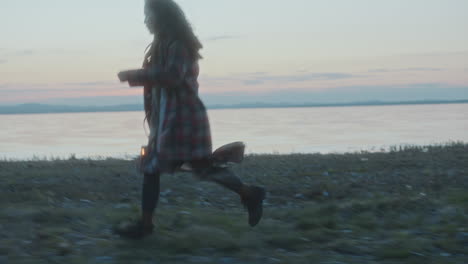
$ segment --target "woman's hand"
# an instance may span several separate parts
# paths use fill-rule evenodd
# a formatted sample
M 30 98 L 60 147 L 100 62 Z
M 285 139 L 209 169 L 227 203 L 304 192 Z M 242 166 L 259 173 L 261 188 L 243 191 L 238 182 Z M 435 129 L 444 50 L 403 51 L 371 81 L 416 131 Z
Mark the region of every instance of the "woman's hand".
M 131 72 L 134 70 L 128 70 L 126 71 L 122 71 L 118 73 L 118 77 L 121 82 L 125 82 L 129 81 L 129 76 L 130 78 Z
M 121 82 L 128 82 L 130 87 L 140 86 L 144 86 L 146 82 L 145 77 L 144 79 L 145 74 L 145 70 L 141 69 L 137 70 L 130 70 L 122 71 L 118 73 L 118 77 Z

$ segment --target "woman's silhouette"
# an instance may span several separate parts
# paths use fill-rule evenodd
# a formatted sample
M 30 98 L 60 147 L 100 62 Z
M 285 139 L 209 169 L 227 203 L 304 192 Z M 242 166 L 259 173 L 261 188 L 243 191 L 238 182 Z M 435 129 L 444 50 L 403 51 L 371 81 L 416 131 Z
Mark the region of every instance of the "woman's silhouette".
M 144 59 L 143 68 L 134 70 L 121 71 L 118 75 L 121 82 L 128 82 L 130 86 L 144 86 L 144 103 L 146 116 L 150 129 L 148 149 L 142 164 L 142 170 L 144 174 L 142 201 L 142 216 L 140 220 L 127 226 L 118 228 L 117 232 L 124 236 L 132 238 L 140 238 L 153 233 L 153 214 L 157 204 L 160 190 L 160 173 L 173 172 L 184 164 L 188 164 L 199 178 L 213 181 L 239 194 L 242 202 L 248 210 L 249 216 L 249 224 L 254 227 L 259 221 L 262 215 L 262 203 L 266 193 L 262 187 L 245 185 L 234 173 L 227 168 L 214 166 L 210 128 L 206 109 L 198 95 L 198 80 L 199 68 L 198 61 L 201 57 L 199 50 L 203 47 L 194 33 L 181 8 L 172 0 L 145 0 L 145 23 L 148 29 L 154 36 L 154 40 L 149 47 Z

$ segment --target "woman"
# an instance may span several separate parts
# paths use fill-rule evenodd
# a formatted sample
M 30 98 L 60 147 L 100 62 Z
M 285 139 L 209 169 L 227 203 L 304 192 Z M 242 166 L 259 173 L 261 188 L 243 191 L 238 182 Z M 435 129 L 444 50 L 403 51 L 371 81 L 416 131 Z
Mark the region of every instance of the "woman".
M 149 31 L 154 35 L 154 39 L 145 57 L 142 69 L 122 71 L 118 75 L 121 82 L 128 82 L 130 86 L 144 86 L 144 100 L 146 117 L 150 128 L 148 151 L 142 166 L 144 174 L 142 201 L 142 219 L 128 226 L 120 228 L 116 231 L 121 235 L 132 238 L 140 238 L 153 233 L 153 214 L 157 204 L 160 190 L 160 174 L 165 172 L 172 173 L 183 164 L 189 164 L 199 178 L 213 181 L 239 194 L 242 202 L 248 210 L 249 216 L 249 224 L 254 227 L 259 221 L 262 215 L 262 204 L 265 197 L 265 192 L 263 188 L 255 186 L 247 186 L 235 175 L 228 169 L 213 166 L 211 137 L 208 116 L 205 108 L 198 95 L 198 80 L 199 68 L 198 61 L 201 57 L 199 51 L 203 46 L 195 35 L 182 10 L 173 0 L 145 0 L 145 23 Z

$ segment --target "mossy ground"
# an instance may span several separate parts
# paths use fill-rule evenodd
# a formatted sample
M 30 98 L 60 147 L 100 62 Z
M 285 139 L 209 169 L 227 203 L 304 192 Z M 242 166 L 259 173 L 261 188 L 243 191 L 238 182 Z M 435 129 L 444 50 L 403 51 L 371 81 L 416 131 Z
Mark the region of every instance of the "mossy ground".
M 112 233 L 112 227 L 122 220 L 138 216 L 142 176 L 135 171 L 135 161 L 109 159 L 100 161 L 90 160 L 8 161 L 0 162 L 0 263 L 461 263 L 468 263 L 468 144 L 452 144 L 441 146 L 395 148 L 385 153 L 260 155 L 248 155 L 243 164 L 232 168 L 246 182 L 264 186 L 268 190 L 262 222 L 255 228 L 248 227 L 246 214 L 237 196 L 212 183 L 199 182 L 188 174 L 163 175 L 162 180 L 162 193 L 156 215 L 156 229 L 153 235 L 140 241 L 124 240 Z

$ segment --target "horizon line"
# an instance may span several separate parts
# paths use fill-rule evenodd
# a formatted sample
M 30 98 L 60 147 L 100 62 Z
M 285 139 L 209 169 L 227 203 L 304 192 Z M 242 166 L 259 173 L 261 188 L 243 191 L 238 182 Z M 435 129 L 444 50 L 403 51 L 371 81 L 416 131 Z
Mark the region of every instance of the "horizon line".
M 461 99 L 457 100 L 419 100 L 397 101 L 383 101 L 377 100 L 334 103 L 266 103 L 262 102 L 250 103 L 228 104 L 218 104 L 206 105 L 206 109 L 241 109 L 284 108 L 295 108 L 318 107 L 335 107 L 358 106 L 377 106 L 400 105 L 419 105 L 442 104 L 447 104 L 468 103 L 468 99 Z M 5 106 L 0 106 L 0 115 L 13 114 L 37 114 L 60 113 L 80 113 L 103 112 L 127 112 L 143 110 L 143 104 L 123 104 L 104 106 L 89 105 L 87 106 L 72 106 L 56 104 L 26 103 L 21 103 L 21 104 Z M 36 109 L 21 109 L 21 107 L 28 106 Z

